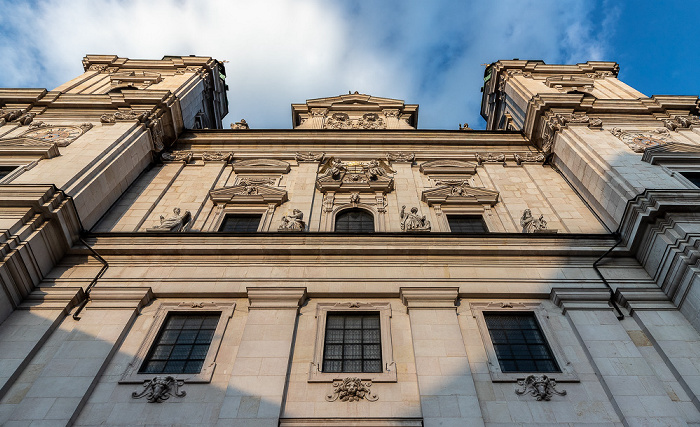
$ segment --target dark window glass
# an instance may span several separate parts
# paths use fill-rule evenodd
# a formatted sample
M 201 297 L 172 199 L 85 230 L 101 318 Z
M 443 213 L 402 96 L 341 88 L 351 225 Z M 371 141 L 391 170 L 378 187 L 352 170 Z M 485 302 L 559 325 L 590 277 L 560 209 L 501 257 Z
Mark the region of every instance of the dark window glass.
M 258 215 L 228 214 L 230 215 L 226 215 L 218 231 L 227 232 L 257 232 L 262 216 Z
M 502 372 L 560 372 L 557 364 L 533 313 L 483 313 Z
M 682 172 L 681 175 L 682 175 L 687 179 L 694 185 L 699 188 L 700 188 L 700 173 L 696 172 Z
M 168 316 L 139 372 L 151 374 L 195 374 L 200 372 L 202 367 L 220 317 L 220 313 L 196 314 L 172 314 Z
M 0 166 L 0 179 L 2 179 L 16 169 L 16 167 L 14 166 Z
M 374 232 L 374 225 L 373 216 L 369 213 L 361 209 L 350 209 L 342 212 L 337 215 L 335 225 L 335 232 L 346 232 L 363 233 Z
M 447 217 L 451 232 L 468 233 L 483 233 L 488 232 L 488 230 L 482 216 L 478 215 L 448 215 Z
M 324 345 L 323 372 L 383 372 L 382 366 L 380 318 L 378 313 L 328 313 L 326 320 L 326 327 Z

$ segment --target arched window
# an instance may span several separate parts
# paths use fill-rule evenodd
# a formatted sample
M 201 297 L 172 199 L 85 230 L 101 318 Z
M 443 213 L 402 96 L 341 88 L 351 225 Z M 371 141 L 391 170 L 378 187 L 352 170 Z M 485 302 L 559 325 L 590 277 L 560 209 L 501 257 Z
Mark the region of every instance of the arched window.
M 366 211 L 361 209 L 349 209 L 341 212 L 336 216 L 335 227 L 335 231 L 340 232 L 367 233 L 375 231 L 374 224 L 374 220 L 372 215 Z

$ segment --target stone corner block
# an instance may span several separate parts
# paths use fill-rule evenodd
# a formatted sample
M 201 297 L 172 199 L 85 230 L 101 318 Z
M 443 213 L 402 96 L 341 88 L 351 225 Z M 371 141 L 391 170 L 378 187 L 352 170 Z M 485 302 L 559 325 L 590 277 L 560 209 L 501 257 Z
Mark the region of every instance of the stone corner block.
M 456 309 L 456 302 L 458 295 L 458 287 L 409 287 L 411 288 L 402 287 L 400 290 L 400 297 L 403 303 L 409 309 L 421 308 L 424 309 Z
M 307 298 L 306 287 L 272 287 L 268 288 L 258 287 L 248 287 L 247 290 L 249 302 L 249 309 L 296 309 L 302 305 Z

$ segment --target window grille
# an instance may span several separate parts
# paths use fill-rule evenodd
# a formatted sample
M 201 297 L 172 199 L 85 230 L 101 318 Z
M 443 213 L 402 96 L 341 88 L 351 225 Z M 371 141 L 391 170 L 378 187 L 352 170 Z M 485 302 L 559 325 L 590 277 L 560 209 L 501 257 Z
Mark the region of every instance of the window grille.
M 326 320 L 326 327 L 324 343 L 323 372 L 382 372 L 381 334 L 379 313 L 328 313 Z

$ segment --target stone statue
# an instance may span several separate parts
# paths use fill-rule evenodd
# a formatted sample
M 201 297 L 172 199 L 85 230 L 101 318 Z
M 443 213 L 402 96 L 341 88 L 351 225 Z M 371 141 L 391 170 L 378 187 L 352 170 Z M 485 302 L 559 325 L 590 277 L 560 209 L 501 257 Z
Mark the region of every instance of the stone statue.
M 240 121 L 235 123 L 231 124 L 231 129 L 238 130 L 245 130 L 249 129 L 249 125 L 247 123 L 245 119 L 241 119 Z
M 303 213 L 298 209 L 294 209 L 292 214 L 283 216 L 282 221 L 278 229 L 280 231 L 304 231 L 305 227 L 305 223 L 303 220 Z
M 536 219 L 533 216 L 530 209 L 526 209 L 523 214 L 520 220 L 520 225 L 523 227 L 522 230 L 523 233 L 532 233 L 536 232 L 540 230 L 545 230 L 547 227 L 547 223 L 545 219 L 544 221 L 543 215 Z
M 176 207 L 173 210 L 173 215 L 167 218 L 162 215 L 160 217 L 160 224 L 146 230 L 149 231 L 163 231 L 178 232 L 183 231 L 187 223 L 190 221 L 191 215 L 189 211 L 186 211 L 182 216 L 180 208 Z
M 338 159 L 333 159 L 330 167 L 328 170 L 327 175 L 332 177 L 332 178 L 336 180 L 340 179 L 341 175 L 342 172 L 346 171 L 346 168 L 342 161 Z
M 459 130 L 471 130 L 473 129 L 469 127 L 468 123 L 464 123 L 463 125 L 461 124 L 459 124 Z
M 405 204 L 401 209 L 400 213 L 401 223 L 401 230 L 406 231 L 430 231 L 431 227 L 430 222 L 426 218 L 426 216 L 419 216 L 417 207 L 412 207 L 409 213 L 405 213 Z
M 377 160 L 372 160 L 368 162 L 367 167 L 367 171 L 370 178 L 370 180 L 375 180 L 380 176 L 384 175 L 385 173 L 384 169 L 382 168 Z

